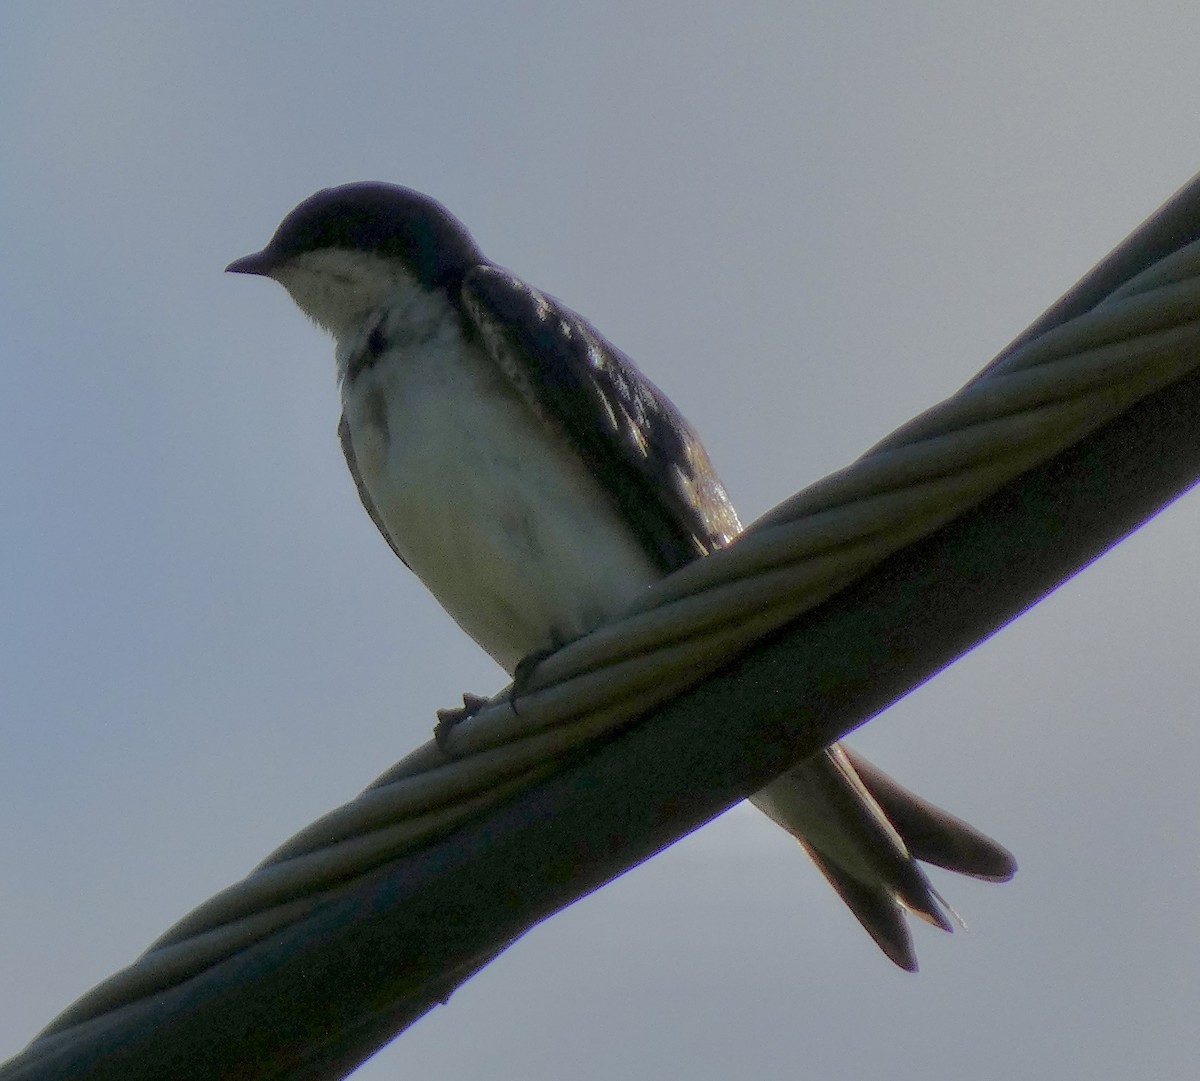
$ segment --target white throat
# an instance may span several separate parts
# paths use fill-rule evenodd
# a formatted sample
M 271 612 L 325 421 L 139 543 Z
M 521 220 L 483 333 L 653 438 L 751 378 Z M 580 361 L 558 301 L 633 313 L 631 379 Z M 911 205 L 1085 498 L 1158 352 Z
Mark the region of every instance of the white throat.
M 425 292 L 399 260 L 386 258 L 371 252 L 332 248 L 299 254 L 274 270 L 271 275 L 285 288 L 300 309 L 317 324 L 340 340 L 360 327 L 368 313 L 390 300 L 395 292 L 410 293 Z

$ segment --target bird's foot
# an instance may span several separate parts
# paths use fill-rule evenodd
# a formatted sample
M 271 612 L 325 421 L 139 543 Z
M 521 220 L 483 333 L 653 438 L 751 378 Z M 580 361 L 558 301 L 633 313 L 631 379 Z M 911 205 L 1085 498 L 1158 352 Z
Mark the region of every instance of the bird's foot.
M 449 755 L 447 740 L 454 727 L 477 713 L 489 703 L 491 699 L 464 691 L 463 696 L 463 706 L 437 710 L 438 721 L 434 729 L 434 740 L 439 749 L 444 753 Z
M 552 632 L 552 644 L 547 648 L 529 653 L 518 662 L 513 672 L 513 678 L 509 693 L 509 703 L 514 712 L 519 715 L 517 704 L 518 696 L 526 692 L 534 671 L 541 662 L 561 648 L 567 642 L 556 632 Z

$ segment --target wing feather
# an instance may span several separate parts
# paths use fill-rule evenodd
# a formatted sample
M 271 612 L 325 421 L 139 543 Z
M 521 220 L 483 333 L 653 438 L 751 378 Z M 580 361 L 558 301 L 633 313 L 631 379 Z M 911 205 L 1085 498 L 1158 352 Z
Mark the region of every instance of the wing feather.
M 734 508 L 697 437 L 663 394 L 641 374 L 632 361 L 577 314 L 499 267 L 481 264 L 468 272 L 463 285 L 463 303 L 487 351 L 532 411 L 563 434 L 666 573 L 731 541 L 740 528 Z
M 343 413 L 339 421 L 337 433 L 346 462 L 361 502 L 368 515 L 389 546 L 405 566 L 409 566 L 390 536 L 379 513 L 372 500 L 358 468 L 352 442 L 349 424 Z

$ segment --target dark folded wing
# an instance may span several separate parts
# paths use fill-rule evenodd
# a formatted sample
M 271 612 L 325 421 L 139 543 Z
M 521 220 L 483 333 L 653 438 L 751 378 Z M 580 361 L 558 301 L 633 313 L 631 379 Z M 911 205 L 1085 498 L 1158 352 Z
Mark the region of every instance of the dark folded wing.
M 348 422 L 343 414 L 338 423 L 338 435 L 344 456 L 360 499 L 370 518 L 393 551 L 402 562 L 409 566 L 392 540 L 377 510 L 363 481 L 356 461 Z
M 697 438 L 667 399 L 638 370 L 635 365 L 580 316 L 499 267 L 484 265 L 473 268 L 463 282 L 463 301 L 486 349 L 530 408 L 564 436 L 630 524 L 644 546 L 666 573 L 730 541 L 740 529 L 735 511 Z

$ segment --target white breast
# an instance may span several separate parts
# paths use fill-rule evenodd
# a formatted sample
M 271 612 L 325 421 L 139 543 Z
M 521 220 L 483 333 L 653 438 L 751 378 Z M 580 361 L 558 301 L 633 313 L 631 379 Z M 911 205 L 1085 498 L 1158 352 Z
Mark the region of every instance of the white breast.
M 612 617 L 659 575 L 600 488 L 566 443 L 533 414 L 480 347 L 464 342 L 456 320 L 431 318 L 423 325 L 406 314 L 406 335 L 386 334 L 391 346 L 374 364 L 343 384 L 343 405 L 361 478 L 394 545 L 450 615 L 510 673 L 525 655 L 567 642 Z

